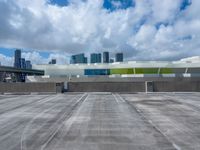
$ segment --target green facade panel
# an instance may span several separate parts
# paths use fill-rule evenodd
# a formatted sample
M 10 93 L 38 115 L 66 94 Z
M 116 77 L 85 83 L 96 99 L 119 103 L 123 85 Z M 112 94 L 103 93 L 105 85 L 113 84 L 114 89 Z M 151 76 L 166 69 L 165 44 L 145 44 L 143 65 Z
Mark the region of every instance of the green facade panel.
M 158 68 L 135 68 L 135 74 L 158 74 Z
M 181 69 L 177 70 L 177 68 L 116 68 L 112 69 L 85 69 L 85 75 L 115 75 L 119 74 L 117 75 L 130 74 L 172 74 L 182 71 Z
M 121 68 L 117 69 L 110 69 L 110 73 L 111 75 L 114 74 L 134 74 L 134 72 L 133 68 Z
M 110 73 L 111 75 L 114 74 L 159 74 L 157 73 L 162 74 L 173 74 L 174 72 L 172 68 L 160 68 L 160 70 L 159 72 L 159 68 L 118 68 L 120 69 L 116 68 L 118 69 L 110 69 Z
M 173 74 L 174 73 L 172 68 L 160 68 L 160 74 Z

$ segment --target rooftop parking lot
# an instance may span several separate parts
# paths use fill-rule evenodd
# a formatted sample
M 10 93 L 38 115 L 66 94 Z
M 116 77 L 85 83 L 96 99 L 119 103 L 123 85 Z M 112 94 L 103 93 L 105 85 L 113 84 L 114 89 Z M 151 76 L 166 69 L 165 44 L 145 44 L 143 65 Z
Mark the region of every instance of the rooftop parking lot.
M 0 150 L 200 150 L 200 93 L 161 93 L 147 94 L 143 93 L 133 94 L 128 94 L 104 92 L 105 93 L 75 93 L 43 95 L 0 95 Z

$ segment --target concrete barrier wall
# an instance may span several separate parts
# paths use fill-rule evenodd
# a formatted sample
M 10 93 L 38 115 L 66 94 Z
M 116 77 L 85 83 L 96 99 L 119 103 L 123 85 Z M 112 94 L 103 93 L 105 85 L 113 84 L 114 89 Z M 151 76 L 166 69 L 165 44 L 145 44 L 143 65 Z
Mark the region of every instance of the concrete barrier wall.
M 0 83 L 0 93 L 24 93 L 37 92 L 41 93 L 39 92 L 47 92 L 58 93 L 62 92 L 63 86 L 63 84 L 61 83 Z
M 200 81 L 190 80 L 178 80 L 176 81 L 156 81 L 148 82 L 152 84 L 148 84 L 144 82 L 69 82 L 68 85 L 68 91 L 71 92 L 146 92 L 147 89 L 147 92 L 200 92 Z
M 176 81 L 172 82 L 166 81 L 156 81 L 154 82 L 153 83 L 153 91 L 156 92 L 200 92 L 200 81 Z
M 51 77 L 33 76 L 29 76 L 26 78 L 26 82 L 54 82 L 58 83 L 63 82 L 137 82 L 154 81 L 175 81 L 186 80 L 200 81 L 200 77 L 194 77 L 196 76 L 188 77 L 180 77 L 182 76 L 176 77 L 161 77 L 163 76 L 157 77 L 152 77 L 152 75 L 145 75 L 147 76 L 137 77 L 110 77 L 106 76 L 90 77 L 82 77 L 78 78 L 74 77 Z
M 152 81 L 147 84 L 148 83 L 143 81 L 135 82 L 68 82 L 66 87 L 68 88 L 67 91 L 72 92 L 144 92 L 148 89 L 148 92 L 200 92 L 200 81 L 198 80 L 190 79 L 178 79 L 174 81 Z M 44 83 L 0 83 L 0 93 L 22 93 L 39 92 L 37 93 L 44 92 L 48 92 L 59 93 L 63 91 L 64 89 L 64 84 L 62 83 L 48 83 L 50 82 Z
M 68 91 L 71 92 L 145 92 L 145 83 L 143 82 L 69 82 L 68 85 Z

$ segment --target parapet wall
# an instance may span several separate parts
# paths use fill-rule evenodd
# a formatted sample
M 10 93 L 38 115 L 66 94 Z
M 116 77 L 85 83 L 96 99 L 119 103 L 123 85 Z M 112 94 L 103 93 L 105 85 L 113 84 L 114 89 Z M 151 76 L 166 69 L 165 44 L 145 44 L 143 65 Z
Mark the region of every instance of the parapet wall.
M 31 92 L 45 93 L 49 92 L 54 93 L 59 93 L 64 91 L 73 92 L 200 92 L 200 78 L 173 78 L 164 80 L 158 79 L 154 80 L 152 77 L 150 81 L 150 78 L 148 80 L 134 79 L 134 81 L 128 80 L 130 81 L 113 81 L 115 80 L 109 81 L 87 81 L 89 82 L 83 81 L 71 81 L 63 83 L 58 83 L 44 82 L 22 83 L 0 83 L 0 93 L 33 93 Z
M 42 92 L 47 93 L 58 93 L 62 92 L 63 86 L 63 84 L 61 83 L 0 83 L 0 93 L 29 93 L 33 92 L 44 93 Z
M 166 81 L 156 81 L 154 82 L 153 83 L 153 91 L 158 92 L 200 92 L 200 81 L 176 81 L 172 82 Z
M 180 79 L 182 80 L 170 81 L 148 81 L 148 83 L 144 81 L 134 82 L 68 82 L 68 91 L 71 92 L 200 92 L 200 81 L 190 80 L 186 80 Z
M 29 76 L 26 78 L 26 82 L 54 82 L 58 83 L 65 82 L 137 82 L 154 81 L 174 81 L 185 80 L 192 81 L 190 80 L 196 81 L 200 81 L 200 77 L 190 76 L 192 77 L 187 77 L 173 76 L 169 77 L 169 74 L 167 77 L 159 76 L 145 75 L 147 76 L 133 77 L 122 77 L 116 76 L 112 77 L 106 76 L 102 76 L 84 77 L 58 77 L 54 76 L 50 77 L 42 76 Z
M 145 92 L 145 89 L 144 82 L 69 82 L 68 85 L 68 91 L 71 92 Z

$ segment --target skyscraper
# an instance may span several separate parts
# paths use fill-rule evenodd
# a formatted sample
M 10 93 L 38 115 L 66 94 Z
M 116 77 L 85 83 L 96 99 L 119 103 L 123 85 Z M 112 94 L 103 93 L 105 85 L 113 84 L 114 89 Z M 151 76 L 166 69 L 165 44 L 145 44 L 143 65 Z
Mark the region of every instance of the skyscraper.
M 16 49 L 15 52 L 14 65 L 15 68 L 21 68 L 21 50 L 20 49 Z
M 25 58 L 21 58 L 20 64 L 21 62 L 20 67 L 22 69 L 26 69 L 26 67 Z
M 25 60 L 26 68 L 27 69 L 32 69 L 31 61 L 27 60 L 26 62 Z
M 93 63 L 101 63 L 101 54 L 99 53 L 92 53 L 90 58 L 90 62 Z
M 96 63 L 96 54 L 94 53 L 93 52 L 90 56 L 90 63 Z
M 103 52 L 103 63 L 109 63 L 109 52 Z
M 115 61 L 118 62 L 123 62 L 123 53 L 116 53 L 116 56 Z
M 72 64 L 83 63 L 87 63 L 87 57 L 84 56 L 84 53 L 79 54 L 73 55 L 71 57 L 70 63 Z
M 84 57 L 84 62 L 86 65 L 88 61 L 87 58 L 88 57 Z
M 101 63 L 101 53 L 98 53 L 97 56 L 97 63 Z

